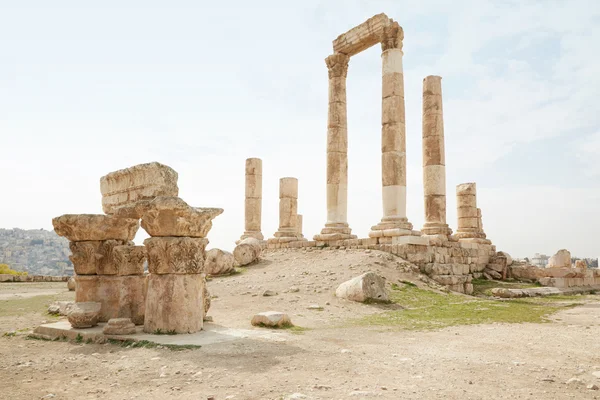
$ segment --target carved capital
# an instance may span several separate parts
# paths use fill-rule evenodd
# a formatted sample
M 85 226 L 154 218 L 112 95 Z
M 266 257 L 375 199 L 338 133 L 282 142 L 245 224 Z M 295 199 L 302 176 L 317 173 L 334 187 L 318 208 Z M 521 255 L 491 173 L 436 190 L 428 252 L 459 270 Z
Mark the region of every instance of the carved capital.
M 391 25 L 384 27 L 381 41 L 382 51 L 385 51 L 389 49 L 398 49 L 402 50 L 403 44 L 404 35 L 402 27 L 397 22 L 393 22 Z
M 326 58 L 325 61 L 328 68 L 328 74 L 330 79 L 334 77 L 346 77 L 348 68 L 349 58 L 347 55 L 339 53 L 334 53 Z
M 204 272 L 205 249 L 209 239 L 203 238 L 176 237 L 153 237 L 145 240 L 144 244 L 147 250 L 149 272 L 153 274 L 200 274 Z

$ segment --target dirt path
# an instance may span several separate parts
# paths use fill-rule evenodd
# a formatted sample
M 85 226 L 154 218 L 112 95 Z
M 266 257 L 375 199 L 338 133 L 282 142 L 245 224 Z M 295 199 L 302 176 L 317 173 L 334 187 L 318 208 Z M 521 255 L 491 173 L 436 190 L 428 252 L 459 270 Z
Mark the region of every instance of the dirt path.
M 587 384 L 600 383 L 600 358 L 600 301 L 559 312 L 552 323 L 511 325 L 503 324 L 460 326 L 427 332 L 406 331 L 395 328 L 357 326 L 346 322 L 355 317 L 381 311 L 378 307 L 343 302 L 332 297 L 331 292 L 339 282 L 366 270 L 379 269 L 390 281 L 417 277 L 405 271 L 411 267 L 376 254 L 333 254 L 320 264 L 312 253 L 296 256 L 280 253 L 268 255 L 266 261 L 241 274 L 210 281 L 211 291 L 217 296 L 210 311 L 217 323 L 227 326 L 249 328 L 248 320 L 254 312 L 276 309 L 288 312 L 296 324 L 310 329 L 297 334 L 287 332 L 284 343 L 248 339 L 212 345 L 195 350 L 173 351 L 167 349 L 125 348 L 116 346 L 27 340 L 24 335 L 0 338 L 0 399 L 19 399 L 51 398 L 58 399 L 208 399 L 284 399 L 288 398 L 339 399 L 383 398 L 392 399 L 599 399 L 600 392 L 586 389 Z M 26 325 L 48 317 L 32 313 L 20 323 Z M 317 302 L 326 309 L 322 312 L 307 310 L 306 306 Z M 278 292 L 278 296 L 266 297 L 261 295 L 266 288 Z M 572 377 L 580 378 L 585 384 L 565 384 Z M 0 316 L 0 326 L 7 326 L 4 317 Z M 285 293 L 292 286 L 300 290 Z

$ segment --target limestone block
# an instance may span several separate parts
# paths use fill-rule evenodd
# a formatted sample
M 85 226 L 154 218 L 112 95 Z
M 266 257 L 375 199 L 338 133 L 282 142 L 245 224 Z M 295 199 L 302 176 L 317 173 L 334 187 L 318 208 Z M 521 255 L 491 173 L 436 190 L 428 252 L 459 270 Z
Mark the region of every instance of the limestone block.
M 382 186 L 392 186 L 397 185 L 402 186 L 406 186 L 406 157 L 405 153 L 397 152 L 386 152 L 382 154 Z
M 458 207 L 457 210 L 457 217 L 460 218 L 477 218 L 478 216 L 477 208 L 471 207 Z
M 507 266 L 511 266 L 513 264 L 513 260 L 511 256 L 506 252 L 502 251 L 501 251 L 497 253 L 498 255 L 499 256 L 504 257 L 506 260 L 506 264 Z
M 431 137 L 439 137 L 443 138 L 444 134 L 443 117 L 441 113 L 436 114 L 424 114 L 422 124 L 422 137 L 423 139 Z
M 99 322 L 105 322 L 112 318 L 131 318 L 135 324 L 142 324 L 144 319 L 145 295 L 145 277 L 141 275 L 115 276 L 87 275 L 79 275 L 75 277 L 77 285 L 75 296 L 76 302 L 97 302 L 101 303 L 101 308 L 99 318 Z
M 424 194 L 425 196 L 432 195 L 446 195 L 446 180 L 445 165 L 429 165 L 423 167 L 423 176 Z
M 205 238 L 212 227 L 212 220 L 224 211 L 220 208 L 198 208 L 189 206 L 186 202 L 177 197 L 165 197 L 161 196 L 156 198 L 150 202 L 147 209 L 142 216 L 142 227 L 147 231 L 150 236 L 157 237 L 186 237 Z
M 347 153 L 335 152 L 327 152 L 327 184 L 347 184 L 348 174 L 348 164 Z
M 255 231 L 260 232 L 261 228 L 262 203 L 262 199 L 258 198 L 245 198 L 245 226 L 247 231 Z
M 373 272 L 368 272 L 343 283 L 336 288 L 336 295 L 337 297 L 359 302 L 372 301 L 385 302 L 389 302 L 389 296 L 385 284 L 385 279 Z
M 445 165 L 445 152 L 444 137 L 439 135 L 437 136 L 427 136 L 422 139 L 423 159 L 423 166 Z
M 135 325 L 130 318 L 114 318 L 109 320 L 103 328 L 103 335 L 130 335 L 136 333 L 136 329 Z
M 14 276 L 9 274 L 0 274 L 0 282 L 13 282 L 14 280 Z
M 446 218 L 446 199 L 445 195 L 428 195 L 424 197 L 425 207 L 425 221 L 432 223 L 436 222 L 445 224 Z
M 460 184 L 456 186 L 456 192 L 457 196 L 474 195 L 472 196 L 476 195 L 476 183 L 472 182 L 474 183 L 466 183 Z
M 142 164 L 110 173 L 100 179 L 100 185 L 102 196 L 102 201 L 103 211 L 108 214 L 112 214 L 117 207 L 133 204 L 140 200 L 150 200 L 158 196 L 178 196 L 178 190 L 177 181 L 178 177 L 177 172 L 165 165 L 153 161 L 152 163 Z
M 70 242 L 87 241 L 118 240 L 132 241 L 139 227 L 139 221 L 127 218 L 118 218 L 106 215 L 86 214 L 67 214 L 54 218 L 52 222 L 55 232 L 60 236 L 66 237 Z
M 75 303 L 76 302 L 70 301 L 54 301 L 48 308 L 48 313 L 51 314 L 59 315 L 63 316 L 67 316 L 70 309 Z
M 336 126 L 334 127 L 329 127 L 327 131 L 327 152 L 338 152 L 347 153 L 348 148 L 347 127 L 345 126 Z
M 477 218 L 458 218 L 458 229 L 464 228 L 468 228 L 479 229 L 479 225 L 478 220 Z
M 68 281 L 67 282 L 67 287 L 69 291 L 75 291 L 76 289 L 76 282 L 74 278 L 75 277 L 69 277 Z
M 245 164 L 245 174 L 248 175 L 262 175 L 262 160 L 259 158 L 247 158 Z
M 329 90 L 328 95 L 329 103 L 346 103 L 347 94 L 346 89 L 346 76 L 340 76 L 338 77 L 331 77 L 329 80 Z
M 403 52 L 401 48 L 391 48 L 383 51 L 381 55 L 382 61 L 382 75 L 383 77 L 395 74 L 403 74 Z M 403 90 L 397 94 L 404 97 L 404 92 Z M 383 83 L 384 87 L 387 82 L 384 79 Z
M 390 71 L 382 75 L 382 98 L 394 96 L 399 96 L 404 97 L 404 87 L 403 72 L 394 72 Z M 400 62 L 400 68 L 402 68 L 402 64 Z
M 151 274 L 200 274 L 204 272 L 205 249 L 209 239 L 203 238 L 181 237 L 153 237 L 145 240 L 144 245 L 146 246 L 148 258 L 148 269 Z
M 114 207 L 111 212 L 111 216 L 119 218 L 130 218 L 134 219 L 139 220 L 144 213 L 147 209 L 149 204 L 150 204 L 151 200 L 140 200 L 135 203 Z
M 284 313 L 275 311 L 270 311 L 266 312 L 262 312 L 254 315 L 251 321 L 252 326 L 263 327 L 280 328 L 293 326 L 293 325 L 288 315 Z
M 232 253 L 215 248 L 206 252 L 205 269 L 205 273 L 208 275 L 221 275 L 228 274 L 234 271 L 234 257 Z
M 548 268 L 557 267 L 571 267 L 571 255 L 569 251 L 565 249 L 562 249 L 549 258 L 547 266 Z
M 339 127 L 347 127 L 347 107 L 345 102 L 330 102 L 328 106 L 328 123 L 327 128 Z
M 98 240 L 94 241 L 69 242 L 69 246 L 72 254 L 69 257 L 74 266 L 74 270 L 77 275 L 93 275 L 98 273 L 102 273 L 110 268 L 113 268 L 115 264 L 113 256 L 113 249 L 118 246 L 121 246 L 129 242 L 122 240 Z
M 576 260 L 575 264 L 575 268 L 587 269 L 588 267 L 588 266 L 585 260 L 579 259 L 581 260 Z
M 77 302 L 70 307 L 67 316 L 68 320 L 72 327 L 77 329 L 88 328 L 98 325 L 99 316 L 101 305 L 99 302 Z
M 281 198 L 279 202 L 279 230 L 281 231 L 285 228 L 289 228 L 292 232 L 296 232 L 297 217 L 297 199 L 287 197 L 289 198 Z
M 248 198 L 256 198 L 254 199 L 262 198 L 262 175 L 246 175 L 245 184 L 245 197 Z
M 392 24 L 392 20 L 382 13 L 372 17 L 363 23 L 353 28 L 347 32 L 338 36 L 333 42 L 333 48 L 336 53 L 341 53 L 350 56 L 354 55 L 380 42 L 385 28 Z
M 405 128 L 404 123 L 400 122 L 395 123 L 387 124 L 382 126 L 382 153 L 391 152 L 396 152 L 404 154 L 406 151 L 405 134 L 404 136 Z
M 400 96 L 389 96 L 391 97 L 382 98 L 382 125 L 396 123 L 400 122 L 404 124 L 405 122 L 405 105 L 404 98 Z
M 240 266 L 244 266 L 258 260 L 260 256 L 262 248 L 260 242 L 253 238 L 248 238 L 241 241 L 235 248 L 233 254 L 236 263 Z
M 146 259 L 146 248 L 143 246 L 123 245 L 125 246 L 114 246 L 112 253 L 112 262 L 106 263 L 100 263 L 97 269 L 97 274 L 109 274 L 125 276 L 126 275 L 142 275 L 144 272 L 144 262 Z
M 463 208 L 475 208 L 476 210 L 476 195 L 461 195 L 457 196 L 457 207 L 458 209 Z
M 155 333 L 159 331 L 165 333 L 171 332 L 178 333 L 194 333 L 202 330 L 204 309 L 203 298 L 203 276 L 199 274 L 168 274 L 164 275 L 150 274 L 148 278 L 148 292 L 146 300 L 146 311 L 144 323 L 144 333 Z

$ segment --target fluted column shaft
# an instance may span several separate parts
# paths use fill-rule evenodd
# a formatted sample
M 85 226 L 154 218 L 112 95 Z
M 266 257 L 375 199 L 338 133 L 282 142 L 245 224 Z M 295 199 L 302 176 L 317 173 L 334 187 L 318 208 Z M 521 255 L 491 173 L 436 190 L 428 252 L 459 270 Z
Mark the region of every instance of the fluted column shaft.
M 260 240 L 264 239 L 261 229 L 262 203 L 262 160 L 258 158 L 249 158 L 246 160 L 245 173 L 245 231 L 241 239 L 252 237 Z

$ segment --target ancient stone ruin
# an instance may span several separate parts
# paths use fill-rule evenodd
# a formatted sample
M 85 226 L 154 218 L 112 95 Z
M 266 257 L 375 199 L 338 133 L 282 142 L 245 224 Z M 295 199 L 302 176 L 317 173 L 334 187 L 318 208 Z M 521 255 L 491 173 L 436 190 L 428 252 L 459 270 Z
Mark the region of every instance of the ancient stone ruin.
M 224 211 L 218 208 L 194 208 L 178 197 L 177 173 L 170 167 L 154 162 L 117 171 L 100 178 L 103 210 L 107 215 L 65 215 L 52 219 L 55 231 L 69 240 L 76 277 L 76 304 L 85 303 L 85 317 L 90 323 L 78 322 L 78 326 L 120 318 L 130 319 L 136 325 L 144 325 L 144 331 L 151 333 L 161 332 L 190 333 L 200 331 L 203 325 L 205 285 L 204 274 L 205 248 L 209 241 L 206 237 L 212 226 L 212 220 Z M 142 227 L 151 237 L 144 241 L 144 246 L 135 246 L 132 241 L 140 226 L 140 218 Z M 95 308 L 88 304 L 99 304 L 96 320 L 90 315 Z M 147 259 L 150 275 L 144 276 L 144 263 Z

